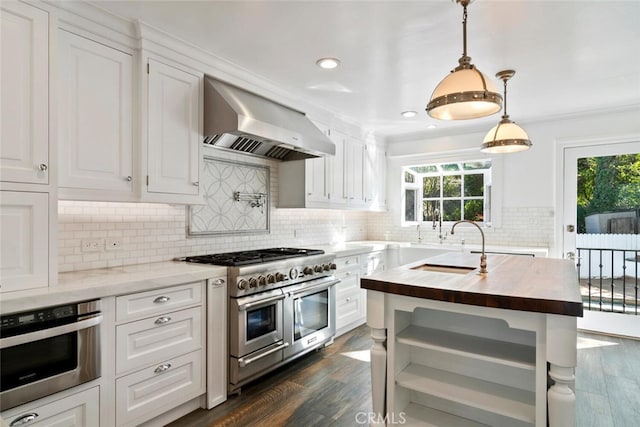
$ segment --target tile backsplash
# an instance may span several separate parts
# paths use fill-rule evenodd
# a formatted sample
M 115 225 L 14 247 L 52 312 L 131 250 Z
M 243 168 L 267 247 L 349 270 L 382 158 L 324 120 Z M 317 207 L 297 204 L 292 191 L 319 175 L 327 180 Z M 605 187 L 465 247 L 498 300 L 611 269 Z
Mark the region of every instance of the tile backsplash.
M 400 227 L 390 212 L 376 213 L 312 209 L 278 209 L 271 207 L 271 232 L 260 234 L 186 237 L 186 207 L 181 205 L 60 201 L 58 217 L 59 271 L 63 272 L 169 260 L 189 255 L 283 246 L 304 247 L 356 240 L 418 241 L 417 227 Z M 487 245 L 495 246 L 549 247 L 553 241 L 553 216 L 551 208 L 503 208 L 503 227 L 486 230 Z M 462 238 L 469 244 L 480 244 L 480 237 L 476 229 L 459 227 L 454 237 L 448 234 L 446 243 L 459 243 Z M 432 229 L 429 222 L 420 228 L 423 243 L 438 243 L 438 231 Z M 83 242 L 96 241 L 100 247 L 95 251 L 83 251 Z M 121 246 L 107 250 L 105 246 L 115 241 Z
M 279 209 L 271 208 L 271 233 L 194 237 L 186 237 L 186 207 L 182 205 L 64 201 L 58 203 L 58 265 L 61 272 L 161 261 L 189 255 L 283 246 L 307 247 L 344 241 L 366 239 L 367 213 L 335 210 Z M 95 251 L 83 250 L 83 242 L 97 242 L 98 246 Z M 117 242 L 119 247 L 108 249 L 104 246 Z
M 554 241 L 554 209 L 550 207 L 502 207 L 502 227 L 484 229 L 486 244 L 492 246 L 539 247 L 550 248 Z M 401 227 L 393 213 L 384 212 L 382 213 L 369 213 L 367 219 L 367 239 L 374 240 L 405 241 L 418 242 L 418 231 L 416 226 Z M 463 238 L 466 244 L 481 244 L 481 237 L 476 228 L 471 226 L 457 226 L 455 235 L 450 235 L 451 226 L 442 226 L 442 234 L 447 238 L 443 243 L 459 244 Z M 424 244 L 439 243 L 439 232 L 437 228 L 433 229 L 431 222 L 426 222 L 420 228 L 420 236 Z

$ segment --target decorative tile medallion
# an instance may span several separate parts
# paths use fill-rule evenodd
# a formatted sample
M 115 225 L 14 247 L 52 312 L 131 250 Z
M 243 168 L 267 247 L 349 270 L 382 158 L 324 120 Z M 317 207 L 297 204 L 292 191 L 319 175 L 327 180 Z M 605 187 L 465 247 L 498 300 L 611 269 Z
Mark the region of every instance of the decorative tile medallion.
M 269 232 L 269 180 L 270 170 L 268 166 L 257 165 L 228 161 L 205 156 L 204 161 L 203 175 L 200 182 L 204 193 L 205 205 L 190 205 L 188 211 L 188 234 L 193 236 L 206 235 Z

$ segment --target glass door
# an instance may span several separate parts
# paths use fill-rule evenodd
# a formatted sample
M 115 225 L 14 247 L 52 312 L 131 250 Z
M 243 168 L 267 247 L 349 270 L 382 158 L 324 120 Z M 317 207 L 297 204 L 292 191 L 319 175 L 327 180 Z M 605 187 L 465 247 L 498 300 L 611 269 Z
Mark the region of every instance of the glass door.
M 293 300 L 294 308 L 293 312 L 294 332 L 294 342 L 317 331 L 327 328 L 329 325 L 329 288 L 322 291 L 307 295 L 298 297 Z

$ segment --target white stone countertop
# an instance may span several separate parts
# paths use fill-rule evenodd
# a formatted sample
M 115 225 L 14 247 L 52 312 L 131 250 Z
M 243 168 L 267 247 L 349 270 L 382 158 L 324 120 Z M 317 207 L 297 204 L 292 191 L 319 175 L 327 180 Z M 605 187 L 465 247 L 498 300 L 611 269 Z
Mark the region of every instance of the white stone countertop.
M 0 294 L 0 313 L 4 314 L 34 309 L 45 306 L 50 306 L 74 302 L 145 291 L 223 276 L 226 278 L 226 267 L 215 266 L 177 261 L 162 262 L 132 265 L 117 267 L 60 273 L 58 277 L 58 284 L 54 286 Z
M 226 267 L 175 261 L 160 262 L 62 273 L 58 275 L 58 284 L 54 286 L 0 294 L 0 313 L 4 314 L 34 309 L 42 307 L 145 291 L 222 276 L 226 276 Z M 452 250 L 461 250 L 461 245 L 418 244 L 410 242 L 382 241 L 352 241 L 337 244 L 317 245 L 308 245 L 312 248 L 321 249 L 338 257 L 357 255 L 388 249 L 408 247 L 415 248 Z M 487 251 L 499 251 L 503 253 L 513 253 L 532 252 L 539 256 L 546 256 L 546 248 L 487 247 Z M 464 251 L 477 250 L 481 247 L 474 245 L 465 245 Z

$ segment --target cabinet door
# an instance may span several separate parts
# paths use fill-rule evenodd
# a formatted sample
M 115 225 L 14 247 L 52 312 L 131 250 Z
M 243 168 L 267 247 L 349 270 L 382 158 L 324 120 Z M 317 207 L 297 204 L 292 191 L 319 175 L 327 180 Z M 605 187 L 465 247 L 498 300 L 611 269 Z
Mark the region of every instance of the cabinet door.
M 2 413 L 2 417 L 6 420 L 7 425 L 14 426 L 22 425 L 32 427 L 94 427 L 100 425 L 99 412 L 99 387 L 93 387 L 91 389 L 71 395 L 47 404 L 30 403 L 10 410 Z
M 310 202 L 326 202 L 328 199 L 328 193 L 327 180 L 328 176 L 327 171 L 327 162 L 325 157 L 319 157 L 321 158 L 305 159 L 306 200 Z
M 48 32 L 48 13 L 21 2 L 1 2 L 0 35 L 2 58 L 0 62 L 1 123 L 0 152 L 0 180 L 16 182 L 48 184 L 49 155 L 48 122 L 49 106 L 48 69 L 49 65 Z
M 201 119 L 202 77 L 151 59 L 148 61 L 148 142 L 147 146 L 148 176 L 147 191 L 154 193 L 167 193 L 189 195 L 198 195 L 201 157 Z
M 2 232 L 0 259 L 0 291 L 5 292 L 48 286 L 49 254 L 49 230 L 48 193 L 41 193 L 0 191 L 0 228 Z
M 223 402 L 227 399 L 227 388 L 228 380 L 227 373 L 228 369 L 227 334 L 227 291 L 225 278 L 214 278 L 207 281 L 207 367 L 207 410 Z
M 59 186 L 80 189 L 107 190 L 131 193 L 133 170 L 132 106 L 133 98 L 132 90 L 133 64 L 131 55 L 62 30 L 58 32 L 59 40 L 60 67 L 59 78 Z
M 365 145 L 365 163 L 364 172 L 365 180 L 364 184 L 365 190 L 365 201 L 367 205 L 374 209 L 384 209 L 386 205 L 386 159 L 384 149 L 374 144 Z
M 331 136 L 331 140 L 335 143 L 336 152 L 335 157 L 329 158 L 330 170 L 330 200 L 333 205 L 345 205 L 348 199 L 347 195 L 345 179 L 345 141 L 346 135 L 339 132 L 334 131 Z
M 348 204 L 355 206 L 363 206 L 365 202 L 364 191 L 364 146 L 363 142 L 355 139 L 349 139 L 346 152 L 346 164 L 345 175 L 347 184 Z

